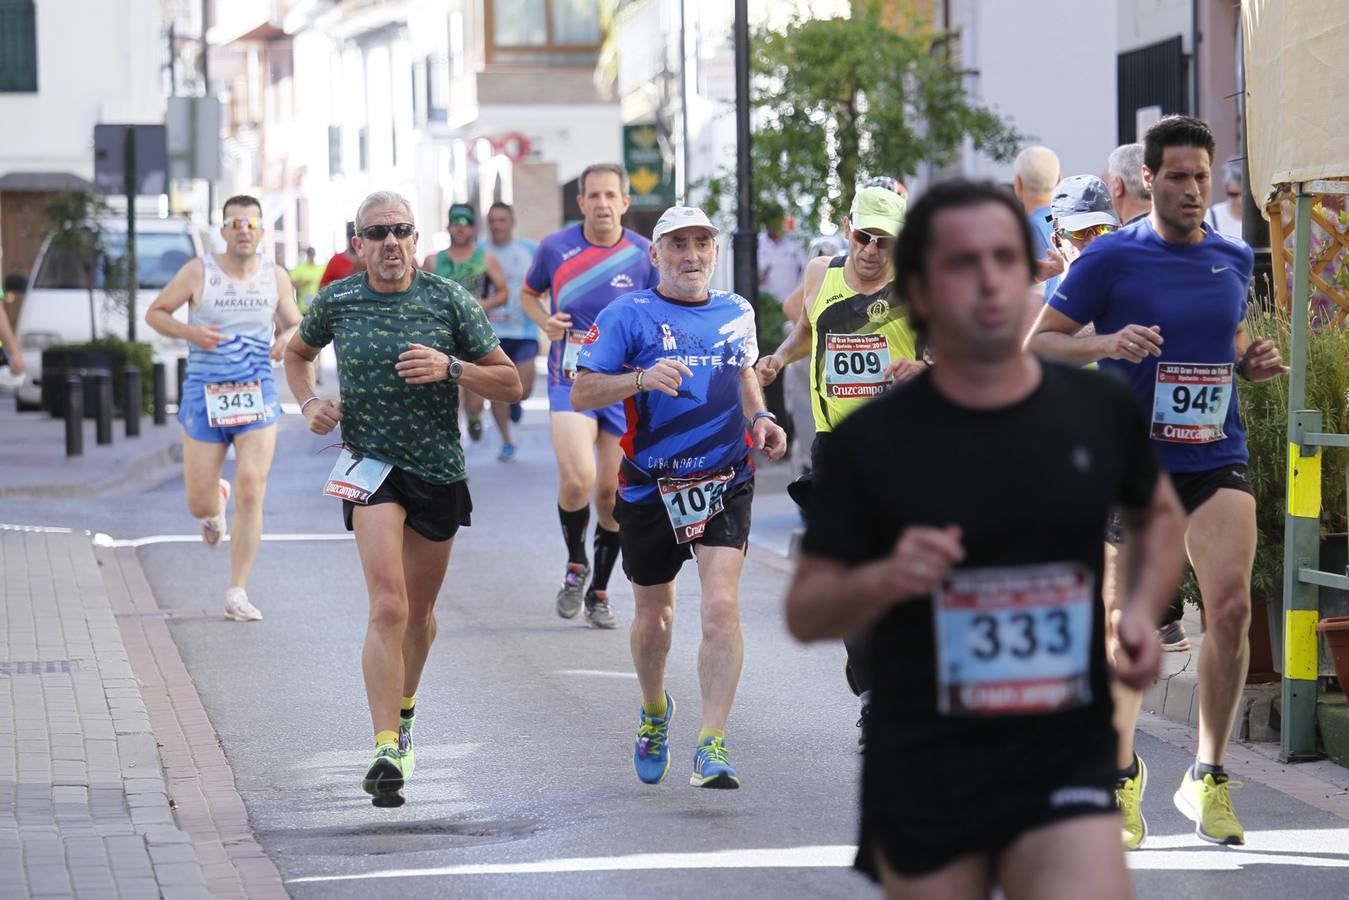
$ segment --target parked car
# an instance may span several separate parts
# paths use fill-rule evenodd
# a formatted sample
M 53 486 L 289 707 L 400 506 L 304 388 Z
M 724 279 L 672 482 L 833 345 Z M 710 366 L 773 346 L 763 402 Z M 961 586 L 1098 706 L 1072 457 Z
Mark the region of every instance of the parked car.
M 91 330 L 90 296 L 81 262 L 75 253 L 56 245 L 47 237 L 39 252 L 15 331 L 27 364 L 28 378 L 17 390 L 18 409 L 37 409 L 40 405 L 42 375 L 41 352 L 52 345 L 79 343 L 110 334 L 124 338 L 127 333 L 127 311 L 124 305 L 111 302 L 103 284 L 108 260 L 100 259 L 95 266 L 93 300 L 93 334 Z M 135 316 L 138 340 L 151 345 L 155 361 L 168 365 L 168 400 L 176 401 L 176 360 L 187 356 L 187 342 L 162 336 L 143 323 L 144 311 L 185 262 L 206 252 L 203 235 L 185 218 L 136 217 L 136 243 L 138 278 Z M 126 240 L 125 218 L 100 221 L 107 256 L 115 260 L 125 256 Z M 180 308 L 177 317 L 186 322 L 187 306 Z

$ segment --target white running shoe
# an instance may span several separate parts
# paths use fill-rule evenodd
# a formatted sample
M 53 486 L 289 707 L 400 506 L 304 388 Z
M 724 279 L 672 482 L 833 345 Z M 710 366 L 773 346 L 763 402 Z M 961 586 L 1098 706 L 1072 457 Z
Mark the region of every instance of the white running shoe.
M 209 546 L 215 546 L 227 534 L 226 509 L 231 490 L 230 483 L 224 479 L 219 479 L 219 487 L 221 502 L 218 513 L 201 519 L 202 539 Z
M 226 591 L 225 608 L 225 616 L 229 619 L 242 622 L 262 620 L 263 616 L 259 610 L 251 604 L 244 589 L 240 588 L 230 588 Z

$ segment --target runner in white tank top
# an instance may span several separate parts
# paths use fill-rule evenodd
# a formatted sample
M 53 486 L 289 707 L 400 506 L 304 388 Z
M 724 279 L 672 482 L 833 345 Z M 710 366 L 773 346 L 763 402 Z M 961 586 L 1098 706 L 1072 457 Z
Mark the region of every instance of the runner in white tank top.
M 271 367 L 301 319 L 289 277 L 271 261 L 257 254 L 263 237 L 261 205 L 253 197 L 237 196 L 225 202 L 221 232 L 227 252 L 188 261 L 159 295 L 146 313 L 145 322 L 161 334 L 189 341 L 188 369 L 179 400 L 179 421 L 183 431 L 184 475 L 189 512 L 200 520 L 204 542 L 213 546 L 226 534 L 226 507 L 232 484 L 220 477 L 227 450 L 233 444 L 237 462 L 234 485 L 236 508 L 231 547 L 231 576 L 225 599 L 225 617 L 238 621 L 261 620 L 262 614 L 249 602 L 245 588 L 260 543 L 263 498 L 276 440 L 275 424 L 281 411 Z M 189 307 L 187 324 L 175 319 L 172 314 L 186 303 Z

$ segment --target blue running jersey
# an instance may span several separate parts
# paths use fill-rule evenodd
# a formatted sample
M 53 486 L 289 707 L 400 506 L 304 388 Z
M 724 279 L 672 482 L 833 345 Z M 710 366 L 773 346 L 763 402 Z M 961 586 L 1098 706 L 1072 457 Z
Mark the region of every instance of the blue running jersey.
M 1100 359 L 1100 369 L 1122 375 L 1144 407 L 1164 470 L 1181 474 L 1248 462 L 1244 428 L 1240 420 L 1234 372 L 1236 334 L 1244 318 L 1253 270 L 1253 252 L 1245 243 L 1204 228 L 1204 240 L 1195 244 L 1172 244 L 1158 235 L 1145 217 L 1087 246 L 1048 304 L 1079 324 L 1093 323 L 1098 334 L 1112 334 L 1131 324 L 1160 327 L 1163 354 L 1136 364 L 1122 360 Z
M 551 293 L 551 313 L 564 312 L 571 316 L 571 330 L 586 333 L 601 310 L 618 297 L 632 291 L 655 287 L 660 278 L 649 256 L 649 240 L 625 228 L 618 243 L 608 247 L 593 246 L 584 236 L 582 226 L 578 224 L 553 233 L 544 238 L 524 281 L 525 289 L 535 294 Z M 549 385 L 571 385 L 562 370 L 566 340 L 552 342 L 548 358 Z
M 735 476 L 728 489 L 753 477 L 753 466 L 748 454 L 752 444 L 742 408 L 742 371 L 753 366 L 758 356 L 753 309 L 745 299 L 730 292 L 712 291 L 707 301 L 692 304 L 673 301 L 650 289 L 624 295 L 600 312 L 579 355 L 579 368 L 599 373 L 615 374 L 651 366 L 664 357 L 683 362 L 694 374 L 685 379 L 676 398 L 652 389 L 624 400 L 627 428 L 620 442 L 628 463 L 651 479 L 665 477 L 688 478 L 735 468 Z M 644 478 L 640 484 L 621 476 L 620 496 L 629 503 L 649 502 L 657 498 L 656 484 Z

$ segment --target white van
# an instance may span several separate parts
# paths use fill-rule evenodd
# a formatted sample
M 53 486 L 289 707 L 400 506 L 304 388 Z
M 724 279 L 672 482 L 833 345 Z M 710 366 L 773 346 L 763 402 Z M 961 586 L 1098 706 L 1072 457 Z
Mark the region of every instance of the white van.
M 103 286 L 104 261 L 95 266 L 92 333 L 90 296 L 80 262 L 72 252 L 53 246 L 48 236 L 39 252 L 15 330 L 27 366 L 28 378 L 17 390 L 18 409 L 35 409 L 40 406 L 42 350 L 57 344 L 79 343 L 111 334 L 125 339 L 127 332 L 126 308 L 111 303 Z M 136 242 L 138 281 L 135 315 L 138 341 L 151 345 L 155 362 L 164 362 L 168 368 L 168 400 L 177 401 L 176 360 L 187 356 L 187 342 L 160 335 L 143 322 L 144 313 L 160 291 L 186 262 L 206 252 L 202 233 L 184 218 L 136 217 Z M 127 225 L 123 217 L 100 222 L 107 254 L 114 259 L 125 255 Z M 177 317 L 186 322 L 187 305 L 178 310 Z

